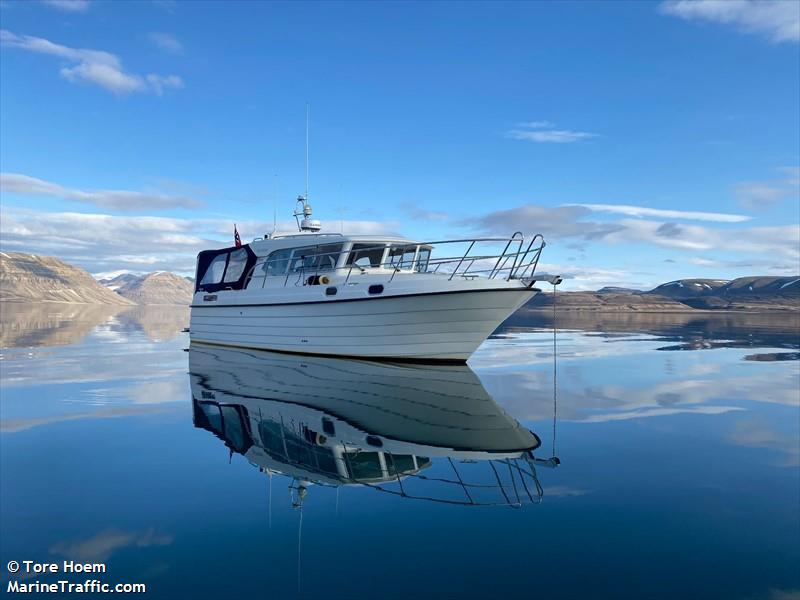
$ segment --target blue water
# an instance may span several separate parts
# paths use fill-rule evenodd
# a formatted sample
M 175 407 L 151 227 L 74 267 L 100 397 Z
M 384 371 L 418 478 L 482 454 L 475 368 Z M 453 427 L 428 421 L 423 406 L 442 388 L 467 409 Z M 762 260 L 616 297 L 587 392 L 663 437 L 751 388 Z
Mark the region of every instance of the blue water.
M 293 404 L 295 377 L 257 353 L 249 367 L 224 354 L 213 377 L 194 364 L 191 384 L 185 312 L 152 309 L 129 313 L 65 313 L 64 307 L 4 307 L 2 318 L 0 433 L 0 579 L 4 592 L 9 581 L 85 581 L 86 575 L 12 577 L 5 568 L 10 560 L 102 562 L 108 573 L 90 576 L 109 583 L 146 583 L 148 597 L 379 598 L 706 598 L 776 599 L 800 597 L 800 348 L 796 319 L 656 316 L 633 319 L 565 318 L 559 324 L 555 388 L 552 322 L 543 317 L 516 316 L 470 359 L 469 388 L 516 424 L 537 446 L 510 459 L 477 451 L 472 459 L 437 445 L 437 432 L 419 433 L 404 400 L 370 392 L 370 401 L 391 410 L 393 422 L 376 427 L 355 393 L 315 376 L 330 365 L 299 360 L 293 372 L 319 383 L 321 405 Z M 414 438 L 419 471 L 367 485 L 355 479 L 293 478 L 297 465 L 272 462 L 267 470 L 242 448 L 238 430 L 216 431 L 197 414 L 201 403 L 245 406 L 254 423 L 285 418 L 286 431 L 305 431 L 287 415 L 330 416 L 340 434 L 352 424 L 364 457 L 378 454 L 362 442 L 372 432 L 389 444 Z M 420 398 L 445 398 L 445 412 L 458 404 L 422 371 L 411 371 Z M 255 367 L 265 378 L 242 395 L 240 384 Z M 384 386 L 386 374 L 368 370 L 358 376 Z M 325 410 L 328 395 L 339 397 L 337 408 Z M 508 478 L 507 464 L 522 465 L 516 477 Z M 476 486 L 467 495 L 457 478 Z M 478 446 L 485 435 L 464 434 Z M 336 362 L 337 373 L 351 368 Z

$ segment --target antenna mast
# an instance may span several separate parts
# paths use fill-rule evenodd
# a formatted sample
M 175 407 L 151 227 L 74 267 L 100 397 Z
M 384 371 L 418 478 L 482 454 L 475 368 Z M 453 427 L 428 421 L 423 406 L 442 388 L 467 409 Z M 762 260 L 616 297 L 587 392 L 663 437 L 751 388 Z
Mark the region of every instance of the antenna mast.
M 309 120 L 310 106 L 308 102 L 306 104 L 306 145 L 305 168 L 305 200 L 308 201 L 309 174 Z
M 276 172 L 273 179 L 273 228 L 272 235 L 274 236 L 277 231 L 277 200 L 278 196 L 277 189 L 277 180 L 278 176 Z
M 318 232 L 321 228 L 321 224 L 319 220 L 311 219 L 312 209 L 308 202 L 309 161 L 309 114 L 310 110 L 308 102 L 306 105 L 306 156 L 305 167 L 306 171 L 305 190 L 305 195 L 298 196 L 293 215 L 296 219 L 298 226 L 300 232 L 308 231 L 313 232 Z M 302 222 L 299 217 L 303 217 Z

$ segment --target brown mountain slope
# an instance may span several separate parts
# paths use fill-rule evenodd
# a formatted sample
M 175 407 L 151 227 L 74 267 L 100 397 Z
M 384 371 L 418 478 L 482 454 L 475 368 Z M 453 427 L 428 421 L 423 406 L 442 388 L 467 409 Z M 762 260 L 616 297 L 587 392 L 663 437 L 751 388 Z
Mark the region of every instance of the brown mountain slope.
M 71 265 L 53 257 L 42 256 L 12 252 L 0 252 L 0 301 L 11 302 L 46 302 L 94 304 L 129 305 L 133 302 L 114 293 L 98 283 L 87 271 Z
M 182 305 L 190 305 L 194 289 L 193 284 L 185 278 L 168 272 L 155 272 L 121 285 L 115 292 L 137 304 Z

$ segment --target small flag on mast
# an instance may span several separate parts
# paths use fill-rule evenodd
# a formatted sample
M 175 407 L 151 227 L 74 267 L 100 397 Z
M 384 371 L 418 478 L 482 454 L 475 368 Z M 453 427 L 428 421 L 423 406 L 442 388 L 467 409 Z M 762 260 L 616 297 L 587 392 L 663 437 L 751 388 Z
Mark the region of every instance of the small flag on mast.
M 234 228 L 234 234 L 235 246 L 236 248 L 240 248 L 242 246 L 241 239 L 235 223 Z

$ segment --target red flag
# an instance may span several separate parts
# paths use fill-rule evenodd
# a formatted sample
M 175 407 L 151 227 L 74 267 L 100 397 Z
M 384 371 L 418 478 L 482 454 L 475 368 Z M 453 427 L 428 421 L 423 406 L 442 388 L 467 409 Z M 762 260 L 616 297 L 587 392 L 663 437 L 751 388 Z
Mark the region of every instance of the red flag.
M 242 246 L 241 239 L 235 223 L 234 228 L 234 233 L 235 247 L 239 248 Z

